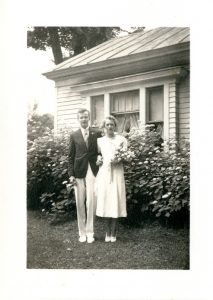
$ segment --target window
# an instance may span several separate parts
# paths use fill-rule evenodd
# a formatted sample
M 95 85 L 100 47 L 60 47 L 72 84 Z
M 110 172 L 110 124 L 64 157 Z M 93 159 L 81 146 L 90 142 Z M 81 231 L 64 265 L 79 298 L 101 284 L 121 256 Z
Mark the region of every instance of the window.
M 146 123 L 149 124 L 154 124 L 157 130 L 161 131 L 161 135 L 163 135 L 163 127 L 164 113 L 164 109 L 163 102 L 164 104 L 163 86 L 157 86 L 159 87 L 147 88 L 146 91 Z
M 93 125 L 99 127 L 102 123 L 104 119 L 104 95 L 99 95 L 97 96 L 92 96 L 91 99 L 91 125 Z
M 114 93 L 110 95 L 110 108 L 111 114 L 115 116 L 118 121 L 118 132 L 125 132 L 123 131 L 129 132 L 132 126 L 133 127 L 138 127 L 139 111 L 139 91 L 137 90 L 133 90 L 135 91 L 131 91 L 116 93 Z

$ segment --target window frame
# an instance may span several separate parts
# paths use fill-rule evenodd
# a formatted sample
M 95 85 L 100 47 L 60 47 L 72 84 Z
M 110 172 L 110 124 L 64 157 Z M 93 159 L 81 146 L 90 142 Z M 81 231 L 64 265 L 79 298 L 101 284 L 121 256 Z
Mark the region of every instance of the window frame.
M 170 117 L 169 109 L 170 97 L 170 87 L 171 85 L 175 86 L 176 82 L 176 78 L 169 78 L 161 79 L 156 78 L 155 80 L 151 80 L 138 82 L 133 84 L 127 84 L 125 85 L 120 83 L 118 86 L 111 86 L 108 88 L 92 89 L 84 93 L 86 101 L 85 106 L 91 111 L 91 99 L 93 96 L 104 95 L 104 117 L 105 117 L 111 114 L 111 106 L 110 95 L 115 93 L 132 91 L 135 90 L 139 90 L 139 112 L 139 118 L 138 122 L 139 126 L 144 126 L 148 124 L 146 118 L 146 89 L 153 87 L 163 86 L 163 107 L 164 105 L 163 114 L 164 118 L 163 123 L 164 121 L 163 128 L 163 132 L 162 134 L 165 141 L 170 137 L 171 133 L 169 117 Z M 176 96 L 175 97 L 176 100 Z

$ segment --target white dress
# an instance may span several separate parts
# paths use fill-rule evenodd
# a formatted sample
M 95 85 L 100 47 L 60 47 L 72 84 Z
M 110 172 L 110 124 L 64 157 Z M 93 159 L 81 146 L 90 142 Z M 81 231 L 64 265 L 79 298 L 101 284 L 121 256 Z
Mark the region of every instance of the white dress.
M 113 217 L 111 218 L 125 217 L 127 216 L 126 207 L 126 192 L 125 185 L 123 164 L 121 163 L 114 165 L 111 164 L 111 160 L 114 156 L 115 150 L 121 145 L 127 148 L 127 140 L 122 136 L 117 134 L 112 138 L 110 138 L 105 136 L 97 139 L 98 147 L 99 151 L 102 155 L 103 159 L 103 163 L 96 177 L 96 186 L 97 202 L 97 206 L 96 215 L 102 217 Z

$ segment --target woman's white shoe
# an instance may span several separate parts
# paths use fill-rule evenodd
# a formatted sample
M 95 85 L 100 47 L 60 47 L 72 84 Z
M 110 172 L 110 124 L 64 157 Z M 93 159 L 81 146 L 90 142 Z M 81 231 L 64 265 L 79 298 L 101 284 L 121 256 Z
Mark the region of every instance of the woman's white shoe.
M 111 242 L 116 242 L 116 237 L 111 237 Z
M 86 242 L 87 238 L 86 240 L 86 236 L 80 236 L 79 238 L 79 242 Z
M 106 234 L 105 238 L 105 242 L 110 242 L 111 240 L 111 236 L 107 236 Z

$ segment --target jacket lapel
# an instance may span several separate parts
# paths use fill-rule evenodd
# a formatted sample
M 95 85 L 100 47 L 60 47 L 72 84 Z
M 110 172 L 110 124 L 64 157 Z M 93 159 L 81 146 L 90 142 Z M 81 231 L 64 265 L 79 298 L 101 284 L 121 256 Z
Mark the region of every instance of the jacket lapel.
M 85 145 L 86 149 L 88 150 L 91 146 L 93 144 L 94 140 L 93 140 L 95 135 L 93 129 L 92 131 L 91 127 L 89 127 L 89 131 L 88 144 L 88 149 L 87 146 L 85 142 L 84 137 L 83 137 L 81 129 L 80 129 L 76 132 L 77 134 L 78 140 L 81 144 Z
M 88 145 L 88 150 L 90 147 L 92 143 L 93 145 L 94 130 L 93 132 L 90 126 L 89 128 L 89 132 Z

